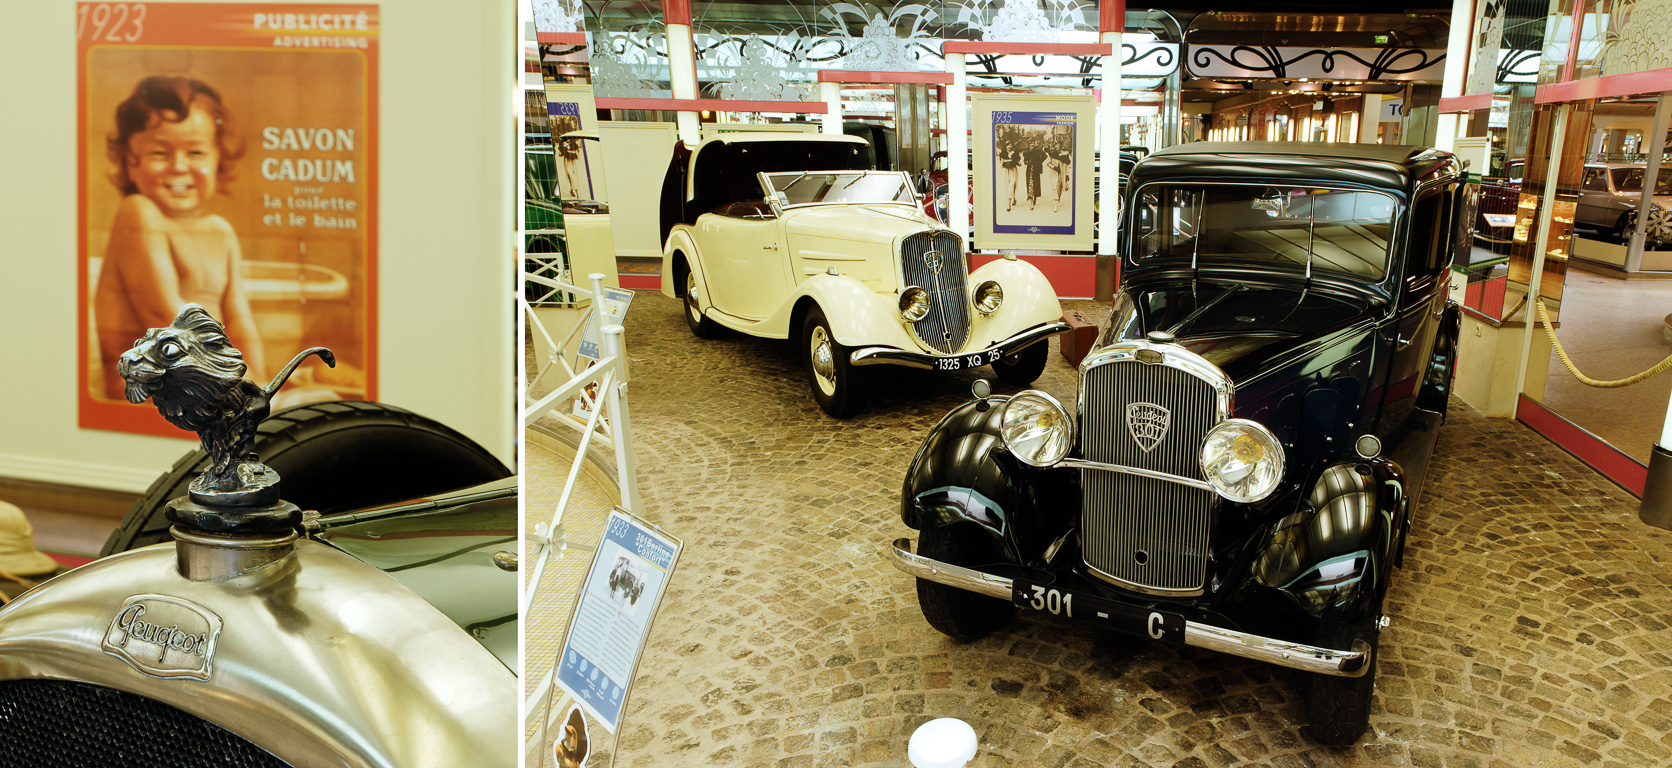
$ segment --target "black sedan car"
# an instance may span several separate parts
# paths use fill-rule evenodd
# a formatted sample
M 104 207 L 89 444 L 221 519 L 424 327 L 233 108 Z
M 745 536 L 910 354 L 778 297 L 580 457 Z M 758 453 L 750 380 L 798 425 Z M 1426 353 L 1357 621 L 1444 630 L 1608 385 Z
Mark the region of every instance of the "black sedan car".
M 916 554 L 903 538 L 888 553 L 897 566 L 916 577 L 921 610 L 931 626 L 957 639 L 976 639 L 1002 626 L 1017 607 L 1082 620 L 1167 643 L 1191 645 L 1311 672 L 1306 703 L 1312 739 L 1322 743 L 1356 742 L 1367 725 L 1384 597 L 1403 548 L 1446 406 L 1460 317 L 1447 298 L 1447 270 L 1454 240 L 1471 236 L 1456 221 L 1465 185 L 1459 162 L 1449 153 L 1419 147 L 1248 142 L 1190 144 L 1158 151 L 1135 166 L 1127 199 L 1123 275 L 1110 322 L 1079 367 L 1078 399 L 1071 409 L 1040 390 L 998 398 L 977 382 L 975 399 L 955 409 L 926 437 L 903 482 L 902 520 L 920 533 Z

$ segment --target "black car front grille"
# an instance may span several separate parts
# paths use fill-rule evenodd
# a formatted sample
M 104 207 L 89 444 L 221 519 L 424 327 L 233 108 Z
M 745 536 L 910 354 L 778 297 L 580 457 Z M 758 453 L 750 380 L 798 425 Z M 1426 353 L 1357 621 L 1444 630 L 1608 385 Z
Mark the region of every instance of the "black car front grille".
M 1200 593 L 1203 585 L 1210 528 L 1217 497 L 1213 492 L 1171 482 L 1097 469 L 1083 469 L 1082 542 L 1086 564 L 1115 583 L 1152 593 L 1187 595 Z M 1183 370 L 1164 365 L 1118 360 L 1091 367 L 1084 373 L 1082 411 L 1084 456 L 1087 460 L 1150 470 L 1198 480 L 1205 479 L 1199 464 L 1199 448 L 1208 430 L 1222 419 L 1213 384 Z M 1146 452 L 1128 424 L 1128 406 L 1138 403 L 1160 406 L 1170 414 L 1165 435 Z
M 903 242 L 900 255 L 905 285 L 915 285 L 929 292 L 931 301 L 929 313 L 911 326 L 919 341 L 932 349 L 948 354 L 962 350 L 971 332 L 970 304 L 967 294 L 967 268 L 959 236 L 947 231 L 931 231 L 908 235 Z
M 125 692 L 83 683 L 52 680 L 16 680 L 0 682 L 0 768 L 87 768 L 93 766 L 167 766 L 171 768 L 288 768 L 288 764 L 226 729 L 158 701 Z

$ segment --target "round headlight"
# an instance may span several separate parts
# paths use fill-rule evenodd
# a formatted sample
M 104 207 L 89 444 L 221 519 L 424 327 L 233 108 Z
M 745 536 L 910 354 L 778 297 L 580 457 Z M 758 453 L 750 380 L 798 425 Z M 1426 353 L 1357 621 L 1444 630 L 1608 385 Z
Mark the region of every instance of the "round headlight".
M 1001 418 L 1001 432 L 1006 448 L 1021 461 L 1034 466 L 1050 466 L 1065 457 L 1072 443 L 1072 420 L 1064 407 L 1050 395 L 1038 390 L 1028 390 L 1013 396 L 1005 405 Z
M 1231 419 L 1220 423 L 1209 431 L 1202 444 L 1200 462 L 1207 480 L 1221 496 L 1233 501 L 1247 503 L 1264 499 L 1275 489 L 1283 473 L 1284 453 L 1280 444 L 1273 434 L 1259 423 L 1244 419 Z
M 910 286 L 901 293 L 899 301 L 899 308 L 902 316 L 906 321 L 915 322 L 922 319 L 928 314 L 931 302 L 929 293 L 922 288 L 915 286 Z
M 973 306 L 983 314 L 991 314 L 999 309 L 1003 301 L 1003 289 L 996 281 L 988 280 L 979 284 L 972 294 Z

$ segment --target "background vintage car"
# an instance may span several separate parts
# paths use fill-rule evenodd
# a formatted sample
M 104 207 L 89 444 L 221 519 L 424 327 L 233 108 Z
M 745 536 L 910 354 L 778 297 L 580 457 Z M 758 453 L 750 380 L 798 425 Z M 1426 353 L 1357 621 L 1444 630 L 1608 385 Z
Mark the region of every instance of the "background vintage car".
M 1054 290 L 1037 268 L 1013 258 L 1000 259 L 969 273 L 963 238 L 923 214 L 913 183 L 905 173 L 870 171 L 865 143 L 856 137 L 794 134 L 725 134 L 676 151 L 663 187 L 664 294 L 685 298 L 688 324 L 698 337 L 711 336 L 721 326 L 764 338 L 798 338 L 815 399 L 829 415 L 848 416 L 858 407 L 856 366 L 888 363 L 951 371 L 989 364 L 1003 381 L 1023 386 L 1044 370 L 1048 336 L 1066 329 Z M 824 184 L 807 183 L 802 172 L 818 172 Z M 850 170 L 838 183 L 821 174 Z M 786 187 L 781 196 L 770 194 L 773 183 Z
M 1306 704 L 1312 738 L 1325 744 L 1354 742 L 1366 727 L 1384 595 L 1403 546 L 1446 406 L 1460 318 L 1448 301 L 1446 274 L 1455 240 L 1471 238 L 1452 218 L 1467 215 L 1460 164 L 1448 153 L 1415 147 L 1250 143 L 1192 143 L 1158 151 L 1133 170 L 1124 274 L 1111 319 L 1080 368 L 1079 398 L 1073 413 L 1042 392 L 979 398 L 951 412 L 925 440 L 906 475 L 901 510 L 904 523 L 921 532 L 916 555 L 903 538 L 889 552 L 897 566 L 918 578 L 919 603 L 929 624 L 954 638 L 978 638 L 1006 622 L 1014 604 L 1172 643 L 1191 645 L 1309 671 Z
M 334 402 L 283 410 L 262 423 L 254 448 L 280 476 L 284 499 L 319 513 L 289 556 L 247 574 L 214 582 L 182 578 L 169 532 L 163 509 L 209 461 L 201 449 L 186 455 L 132 508 L 98 560 L 48 581 L 0 609 L 0 763 L 43 767 L 104 765 L 229 766 L 515 766 L 518 730 L 516 574 L 494 561 L 496 553 L 516 550 L 516 478 L 486 450 L 445 426 L 397 408 L 367 402 Z M 147 658 L 134 613 L 136 603 L 150 610 L 142 620 L 173 643 L 156 656 L 199 665 L 196 671 L 138 668 Z M 128 650 L 140 653 L 139 663 L 122 658 Z
M 1637 210 L 1643 191 L 1644 164 L 1588 164 L 1584 166 L 1575 213 L 1575 225 L 1594 229 L 1607 233 L 1620 240 L 1628 240 L 1638 217 Z M 1672 240 L 1672 218 L 1668 214 L 1668 208 L 1672 206 L 1672 173 L 1662 171 L 1654 192 L 1647 236 L 1649 240 L 1659 242 Z

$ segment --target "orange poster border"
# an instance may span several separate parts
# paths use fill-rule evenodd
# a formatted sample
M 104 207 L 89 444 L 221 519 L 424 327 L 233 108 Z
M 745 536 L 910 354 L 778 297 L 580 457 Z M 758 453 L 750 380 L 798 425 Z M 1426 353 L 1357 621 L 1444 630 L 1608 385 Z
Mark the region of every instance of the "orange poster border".
M 377 400 L 379 385 L 379 330 L 380 102 L 380 13 L 377 4 L 252 4 L 230 3 L 78 2 L 76 94 L 77 102 L 77 254 L 77 376 L 78 428 L 191 439 L 189 435 L 165 421 L 155 409 L 101 401 L 90 394 L 87 362 L 89 353 L 88 194 L 88 79 L 92 50 L 103 47 L 162 48 L 269 51 L 302 54 L 318 52 L 356 52 L 365 60 L 365 125 L 367 132 L 365 295 L 366 329 L 366 400 Z M 122 5 L 161 28 L 149 39 L 130 39 L 122 28 L 101 29 L 106 38 L 95 42 L 85 34 L 84 15 L 101 6 L 112 10 Z M 308 27 L 241 30 L 234 19 L 264 14 L 291 15 L 311 21 L 320 17 L 344 15 L 365 20 L 365 28 L 342 31 Z M 317 48 L 251 44 L 281 36 L 334 36 L 346 33 L 366 38 L 366 48 Z

